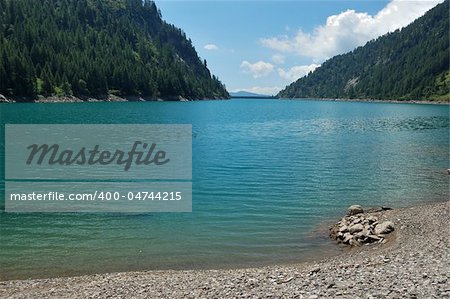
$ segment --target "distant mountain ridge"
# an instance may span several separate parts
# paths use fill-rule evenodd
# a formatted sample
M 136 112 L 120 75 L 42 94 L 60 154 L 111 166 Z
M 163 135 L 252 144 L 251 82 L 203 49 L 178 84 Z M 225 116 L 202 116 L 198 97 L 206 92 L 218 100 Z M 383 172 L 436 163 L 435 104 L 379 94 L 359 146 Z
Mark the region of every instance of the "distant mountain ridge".
M 448 101 L 450 81 L 449 64 L 449 0 L 446 0 L 406 27 L 368 42 L 365 46 L 357 48 L 351 52 L 331 58 L 313 72 L 291 84 L 277 94 L 279 98 L 352 98 L 390 100 L 431 100 Z
M 231 97 L 269 97 L 269 95 L 266 95 L 260 94 L 244 91 L 238 91 L 236 92 L 231 92 L 229 93 Z
M 210 73 L 206 61 L 201 61 L 191 41 L 182 30 L 162 20 L 161 14 L 153 1 L 144 0 L 0 0 L 0 94 L 25 101 L 39 97 L 55 97 L 59 99 L 72 96 L 87 98 L 108 95 L 115 97 L 135 96 L 144 98 L 183 99 L 228 98 L 228 92 L 218 78 Z

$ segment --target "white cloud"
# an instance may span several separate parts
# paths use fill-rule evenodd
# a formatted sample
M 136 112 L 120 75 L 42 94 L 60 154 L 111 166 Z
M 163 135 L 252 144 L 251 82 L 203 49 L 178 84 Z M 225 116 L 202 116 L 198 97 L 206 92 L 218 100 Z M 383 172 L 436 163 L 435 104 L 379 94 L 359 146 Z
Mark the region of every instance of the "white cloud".
M 272 56 L 272 61 L 277 64 L 283 64 L 285 61 L 285 57 L 283 55 L 279 54 L 276 54 Z
M 311 71 L 315 71 L 314 70 L 321 65 L 316 64 L 309 64 L 311 65 L 307 65 L 295 66 L 286 71 L 282 68 L 278 68 L 278 74 L 283 78 L 289 81 L 294 81 L 306 75 Z
M 242 70 L 246 73 L 252 74 L 253 78 L 258 78 L 263 77 L 268 75 L 273 71 L 274 67 L 271 63 L 266 62 L 262 61 L 259 61 L 253 64 L 245 60 L 245 61 L 242 62 L 240 66 Z
M 417 1 L 391 0 L 386 6 L 375 15 L 370 15 L 364 12 L 357 12 L 354 10 L 348 10 L 339 14 L 330 16 L 327 19 L 326 24 L 316 27 L 312 33 L 306 33 L 300 29 L 295 36 L 282 35 L 277 37 L 265 38 L 261 39 L 261 43 L 265 46 L 278 51 L 294 53 L 313 58 L 317 63 L 335 55 L 350 51 L 356 47 L 363 45 L 368 41 L 386 33 L 394 31 L 407 25 L 443 0 L 429 1 Z
M 254 87 L 238 89 L 238 90 L 235 91 L 245 91 L 259 94 L 270 95 L 274 95 L 278 93 L 282 88 L 277 86 L 270 87 L 264 86 L 265 87 L 258 86 L 254 86 Z
M 213 44 L 206 44 L 204 47 L 204 49 L 212 51 L 215 50 L 219 50 L 219 47 L 217 45 Z

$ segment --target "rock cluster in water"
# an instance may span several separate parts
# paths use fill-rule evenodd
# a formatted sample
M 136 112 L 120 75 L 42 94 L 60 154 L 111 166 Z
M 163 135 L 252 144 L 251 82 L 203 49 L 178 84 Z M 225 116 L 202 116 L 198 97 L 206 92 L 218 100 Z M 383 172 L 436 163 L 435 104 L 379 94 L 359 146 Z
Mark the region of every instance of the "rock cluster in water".
M 395 230 L 393 221 L 380 221 L 379 217 L 376 216 L 371 213 L 365 213 L 363 209 L 360 205 L 353 205 L 348 208 L 348 214 L 337 223 L 330 228 L 330 237 L 340 243 L 352 246 L 360 246 L 364 244 L 375 243 L 381 243 L 385 242 L 385 236 Z M 381 210 L 388 209 L 386 208 L 382 208 Z

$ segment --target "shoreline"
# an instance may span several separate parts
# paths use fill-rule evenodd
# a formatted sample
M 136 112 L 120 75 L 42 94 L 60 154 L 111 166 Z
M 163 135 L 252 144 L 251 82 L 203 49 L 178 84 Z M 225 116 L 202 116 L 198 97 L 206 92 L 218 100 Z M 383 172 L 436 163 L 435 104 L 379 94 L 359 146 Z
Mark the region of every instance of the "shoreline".
M 447 105 L 450 105 L 450 100 L 444 101 L 439 100 L 435 101 L 431 100 L 407 100 L 403 101 L 397 100 L 358 99 L 336 98 L 281 98 L 273 97 L 261 98 L 243 97 L 215 98 L 185 98 L 181 96 L 177 96 L 162 98 L 152 98 L 137 96 L 116 96 L 112 95 L 104 96 L 100 95 L 95 97 L 83 97 L 67 96 L 59 97 L 55 96 L 45 97 L 40 97 L 36 99 L 26 99 L 25 101 L 19 101 L 22 99 L 15 99 L 7 98 L 0 94 L 0 104 L 5 103 L 82 103 L 105 102 L 162 102 L 160 101 L 169 102 L 186 102 L 191 101 L 214 100 L 250 99 L 292 100 L 303 101 L 313 101 L 336 102 L 350 102 L 373 103 L 384 103 L 407 104 Z
M 279 98 L 277 99 L 284 100 L 289 100 L 308 101 L 343 102 L 350 102 L 373 103 L 384 103 L 407 104 L 418 104 L 441 105 L 450 105 L 450 100 L 444 101 L 439 101 L 425 100 L 421 101 L 417 100 L 404 101 L 396 100 L 388 100 L 366 99 L 356 99 L 336 98 Z
M 0 94 L 0 104 L 3 103 L 81 103 L 104 102 L 155 102 L 168 101 L 182 102 L 204 100 L 226 100 L 230 98 L 186 98 L 181 96 L 163 97 L 154 98 L 146 97 L 142 97 L 137 95 L 127 96 L 103 95 L 99 95 L 94 97 L 61 96 L 62 97 L 54 96 L 44 97 L 40 96 L 37 98 L 29 98 L 25 97 L 21 98 L 7 98 Z
M 90 296 L 102 298 L 111 297 L 162 297 L 169 298 L 192 297 L 263 297 L 286 298 L 296 297 L 303 298 L 352 298 L 356 297 L 372 298 L 398 298 L 403 297 L 418 298 L 434 296 L 440 298 L 450 297 L 450 250 L 448 225 L 449 215 L 449 201 L 427 204 L 380 212 L 383 219 L 394 221 L 396 229 L 387 243 L 349 248 L 332 257 L 319 258 L 314 261 L 295 264 L 266 266 L 253 268 L 209 270 L 168 270 L 114 273 L 44 279 L 1 281 L 0 286 L 0 297 L 16 298 L 33 297 L 60 298 L 74 298 Z

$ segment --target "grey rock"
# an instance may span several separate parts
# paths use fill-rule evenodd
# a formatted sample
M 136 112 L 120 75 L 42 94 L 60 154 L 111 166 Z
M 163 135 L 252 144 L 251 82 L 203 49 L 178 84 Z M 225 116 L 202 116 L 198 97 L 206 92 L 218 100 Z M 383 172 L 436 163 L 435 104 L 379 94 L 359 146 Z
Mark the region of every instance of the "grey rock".
M 356 224 L 361 222 L 361 218 L 358 218 L 354 220 L 353 223 Z
M 348 215 L 354 215 L 359 214 L 364 212 L 362 207 L 359 205 L 353 205 L 348 208 Z
M 339 232 L 342 233 L 348 232 L 348 227 L 345 225 L 343 225 L 343 226 L 339 228 Z
M 356 240 L 353 238 L 349 240 L 349 245 L 354 246 L 360 246 L 363 244 L 357 240 Z
M 359 223 L 354 225 L 350 227 L 349 228 L 349 232 L 353 234 L 359 232 L 363 231 L 364 227 L 362 224 Z
M 367 238 L 372 242 L 381 241 L 379 240 L 383 239 L 375 235 L 367 235 Z
M 9 101 L 4 95 L 0 94 L 0 102 L 9 102 Z
M 373 224 L 374 222 L 378 221 L 378 218 L 374 216 L 368 216 L 366 219 L 368 220 L 369 224 Z
M 386 221 L 376 225 L 374 231 L 376 235 L 383 234 L 388 234 L 393 231 L 394 231 L 394 223 L 391 221 Z
M 319 267 L 315 267 L 311 269 L 310 272 L 311 273 L 317 273 L 322 269 Z
M 345 233 L 344 236 L 343 243 L 349 244 L 350 242 L 350 240 L 354 239 L 354 236 L 353 235 L 349 233 Z

